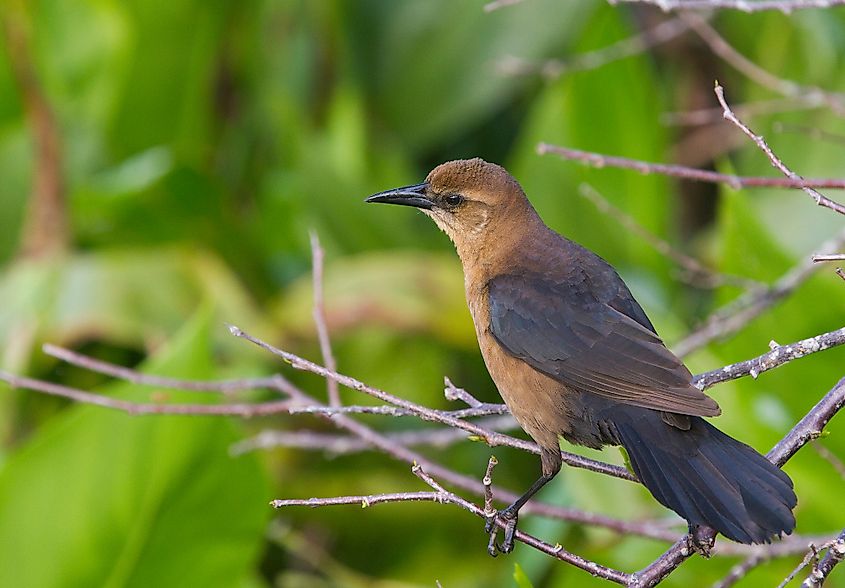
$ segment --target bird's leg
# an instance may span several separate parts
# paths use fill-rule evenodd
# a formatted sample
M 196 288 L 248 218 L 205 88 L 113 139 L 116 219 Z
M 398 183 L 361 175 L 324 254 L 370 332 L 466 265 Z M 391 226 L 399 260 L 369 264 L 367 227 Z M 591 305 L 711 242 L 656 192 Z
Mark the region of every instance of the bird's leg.
M 494 557 L 500 552 L 506 554 L 512 552 L 514 545 L 514 537 L 518 520 L 518 512 L 530 498 L 534 496 L 537 492 L 556 476 L 561 466 L 560 450 L 556 446 L 555 449 L 547 451 L 544 447 L 541 453 L 542 467 L 542 474 L 524 494 L 503 510 L 496 512 L 486 518 L 485 530 L 490 536 L 488 547 L 488 553 Z M 498 531 L 496 523 L 497 518 L 505 523 L 503 542 L 498 546 L 496 542 Z
M 700 554 L 703 558 L 709 558 L 711 555 L 711 551 L 716 538 L 708 533 L 712 530 L 708 527 L 699 525 L 689 525 L 688 546 L 693 551 Z
M 526 502 L 554 477 L 543 474 L 534 483 L 526 492 L 506 508 L 491 515 L 486 519 L 485 531 L 491 535 L 488 545 L 488 553 L 495 557 L 497 552 L 508 553 L 512 551 L 514 546 L 514 537 L 518 520 L 518 512 Z M 496 522 L 497 517 L 505 523 L 503 542 L 499 545 L 496 544 L 498 529 Z

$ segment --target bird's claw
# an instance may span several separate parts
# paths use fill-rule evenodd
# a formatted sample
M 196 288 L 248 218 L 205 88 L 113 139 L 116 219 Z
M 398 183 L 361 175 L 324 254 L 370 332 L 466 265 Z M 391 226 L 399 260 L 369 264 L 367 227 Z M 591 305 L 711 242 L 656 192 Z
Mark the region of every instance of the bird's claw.
M 697 526 L 690 526 L 687 538 L 687 545 L 689 549 L 705 558 L 711 557 L 711 552 L 715 539 L 712 535 L 708 535 L 709 528 L 705 526 Z
M 485 517 L 485 533 L 489 534 L 493 532 L 496 528 L 496 520 L 498 516 L 498 511 L 493 510 L 491 513 L 487 513 Z
M 504 509 L 503 511 L 486 516 L 485 531 L 490 537 L 488 544 L 487 551 L 492 557 L 496 557 L 500 553 L 507 554 L 513 551 L 515 534 L 518 521 L 518 514 L 510 509 Z M 497 543 L 498 530 L 497 519 L 504 523 L 504 532 L 502 544 Z

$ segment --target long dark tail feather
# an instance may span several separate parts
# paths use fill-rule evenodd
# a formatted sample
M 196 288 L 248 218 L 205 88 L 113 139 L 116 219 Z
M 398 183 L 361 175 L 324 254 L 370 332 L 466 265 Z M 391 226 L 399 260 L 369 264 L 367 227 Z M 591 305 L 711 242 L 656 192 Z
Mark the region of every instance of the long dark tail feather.
M 682 430 L 665 423 L 656 411 L 626 406 L 616 406 L 608 416 L 619 442 L 627 450 L 633 471 L 659 502 L 681 515 L 693 528 L 702 525 L 710 526 L 729 539 L 742 543 L 767 543 L 777 536 L 791 533 L 796 525 L 792 510 L 798 504 L 791 479 L 781 470 L 752 448 L 730 437 L 699 417 L 690 417 L 690 430 Z

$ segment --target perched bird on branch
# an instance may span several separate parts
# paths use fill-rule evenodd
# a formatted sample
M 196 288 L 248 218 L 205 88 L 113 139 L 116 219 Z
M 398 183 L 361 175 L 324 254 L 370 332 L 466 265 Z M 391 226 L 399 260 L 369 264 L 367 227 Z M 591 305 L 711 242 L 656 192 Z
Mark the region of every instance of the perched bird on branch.
M 477 159 L 446 162 L 433 170 L 423 183 L 374 194 L 366 201 L 414 206 L 430 217 L 452 240 L 463 265 L 467 300 L 486 367 L 515 419 L 541 448 L 542 475 L 519 499 L 487 520 L 490 553 L 511 551 L 520 508 L 559 472 L 562 463 L 558 437 L 592 448 L 619 444 L 627 450 L 633 472 L 659 502 L 686 518 L 694 543 L 699 531 L 707 526 L 740 543 L 762 543 L 795 529 L 793 510 L 797 503 L 791 479 L 754 449 L 726 435 L 702 418 L 720 415 L 719 405 L 691 383 L 691 372 L 665 345 L 617 272 L 599 256 L 549 229 L 534 210 L 517 181 L 502 167 Z M 505 524 L 502 545 L 496 544 L 496 516 Z

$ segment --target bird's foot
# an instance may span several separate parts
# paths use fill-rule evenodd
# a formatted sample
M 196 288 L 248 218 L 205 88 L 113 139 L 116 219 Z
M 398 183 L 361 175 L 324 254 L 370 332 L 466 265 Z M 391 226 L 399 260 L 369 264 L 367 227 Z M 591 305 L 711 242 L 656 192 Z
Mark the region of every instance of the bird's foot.
M 696 525 L 689 528 L 688 542 L 688 547 L 692 552 L 696 552 L 705 558 L 710 558 L 712 548 L 715 542 L 715 538 L 709 527 Z
M 509 508 L 503 510 L 498 512 L 494 512 L 486 517 L 485 532 L 489 534 L 489 539 L 487 551 L 492 557 L 496 557 L 500 553 L 506 554 L 511 552 L 514 547 L 514 540 L 518 519 L 518 512 Z M 504 523 L 504 532 L 502 544 L 497 543 L 499 528 L 497 520 Z

